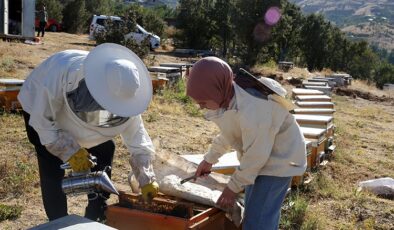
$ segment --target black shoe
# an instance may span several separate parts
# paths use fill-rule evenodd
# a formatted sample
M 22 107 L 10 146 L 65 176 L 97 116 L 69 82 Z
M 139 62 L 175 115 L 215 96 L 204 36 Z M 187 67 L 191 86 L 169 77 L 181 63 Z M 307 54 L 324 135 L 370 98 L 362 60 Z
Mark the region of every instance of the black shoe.
M 106 208 L 107 210 L 107 205 L 104 200 L 104 202 L 90 202 L 86 208 L 84 217 L 94 221 L 100 222 L 104 222 L 106 220 L 105 213 L 104 215 Z

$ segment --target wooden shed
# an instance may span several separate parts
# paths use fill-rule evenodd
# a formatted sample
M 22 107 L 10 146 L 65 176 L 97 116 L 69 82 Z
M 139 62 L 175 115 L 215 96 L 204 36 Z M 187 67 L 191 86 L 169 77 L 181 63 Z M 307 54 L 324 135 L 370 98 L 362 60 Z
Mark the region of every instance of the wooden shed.
M 9 38 L 34 39 L 35 35 L 35 0 L 0 0 L 0 37 Z

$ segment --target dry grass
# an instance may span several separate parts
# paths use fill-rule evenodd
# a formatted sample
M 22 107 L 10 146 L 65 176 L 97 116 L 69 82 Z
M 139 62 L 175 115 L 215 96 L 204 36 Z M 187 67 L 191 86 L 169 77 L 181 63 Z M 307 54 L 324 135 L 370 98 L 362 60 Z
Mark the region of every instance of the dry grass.
M 361 181 L 385 176 L 394 177 L 394 107 L 387 104 L 339 96 L 334 96 L 337 111 L 335 115 L 337 153 L 335 159 L 317 173 L 312 183 L 285 202 L 288 206 L 283 219 L 283 229 L 394 229 L 394 201 L 380 198 L 368 193 L 356 193 L 357 183 Z M 22 212 L 19 218 L 0 222 L 0 229 L 24 229 L 47 221 L 41 199 L 35 154 L 25 135 L 23 119 L 20 115 L 11 115 L 2 113 L 0 117 L 0 175 L 0 203 L 16 207 L 21 206 Z M 215 125 L 203 119 L 200 111 L 186 100 L 180 86 L 176 90 L 163 92 L 154 96 L 149 108 L 143 115 L 145 126 L 157 148 L 168 150 L 175 154 L 204 153 L 218 130 Z M 52 53 L 68 48 L 91 49 L 92 47 L 86 35 L 72 35 L 61 33 L 48 33 L 43 45 L 32 46 L 19 43 L 0 43 L 0 63 L 10 63 L 1 66 L 12 66 L 0 69 L 2 77 L 14 77 L 23 79 L 30 70 Z M 128 162 L 129 154 L 119 138 L 115 138 L 117 146 L 113 167 L 113 179 L 117 186 L 127 188 L 127 174 L 130 169 Z M 82 215 L 86 202 L 85 196 L 69 199 L 69 212 Z M 178 62 L 183 60 L 168 55 L 156 53 L 149 57 L 156 62 Z M 302 69 L 295 68 L 287 74 L 307 76 L 308 72 Z M 352 87 L 367 87 L 362 90 L 381 92 L 357 81 Z M 284 74 L 265 67 L 268 73 Z M 118 202 L 112 197 L 110 203 Z
M 384 96 L 394 98 L 394 92 L 393 90 L 389 91 L 385 91 L 377 89 L 374 83 L 370 83 L 366 81 L 360 80 L 354 80 L 350 88 L 353 89 L 366 92 L 369 92 L 378 96 Z

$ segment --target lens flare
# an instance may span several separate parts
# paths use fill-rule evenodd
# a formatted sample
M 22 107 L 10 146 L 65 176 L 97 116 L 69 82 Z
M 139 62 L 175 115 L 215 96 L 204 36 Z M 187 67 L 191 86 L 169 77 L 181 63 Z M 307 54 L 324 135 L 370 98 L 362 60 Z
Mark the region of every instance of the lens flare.
M 281 17 L 281 12 L 279 8 L 277 7 L 270 7 L 266 12 L 264 18 L 266 24 L 270 26 L 277 24 Z

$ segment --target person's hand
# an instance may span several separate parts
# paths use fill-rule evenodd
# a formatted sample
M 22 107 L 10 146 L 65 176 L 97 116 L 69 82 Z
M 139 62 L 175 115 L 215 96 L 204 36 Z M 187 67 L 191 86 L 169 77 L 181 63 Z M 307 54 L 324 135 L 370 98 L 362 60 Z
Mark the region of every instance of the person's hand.
M 235 203 L 235 201 L 237 197 L 237 193 L 235 193 L 230 189 L 226 186 L 221 195 L 218 199 L 216 203 L 219 206 L 225 209 L 229 209 L 232 208 Z
M 89 157 L 90 154 L 89 154 L 85 148 L 81 148 L 75 153 L 74 153 L 68 161 L 73 171 L 74 172 L 78 173 L 79 172 L 85 172 L 87 171 L 94 166 L 94 164 Z
M 141 188 L 142 196 L 142 197 L 144 201 L 148 202 L 152 201 L 153 198 L 156 197 L 159 191 L 159 186 L 157 182 L 155 181 L 153 182 L 145 185 Z
M 203 160 L 199 165 L 195 174 L 196 178 L 199 177 L 204 176 L 208 176 L 211 172 L 212 164 L 208 163 L 207 161 Z

